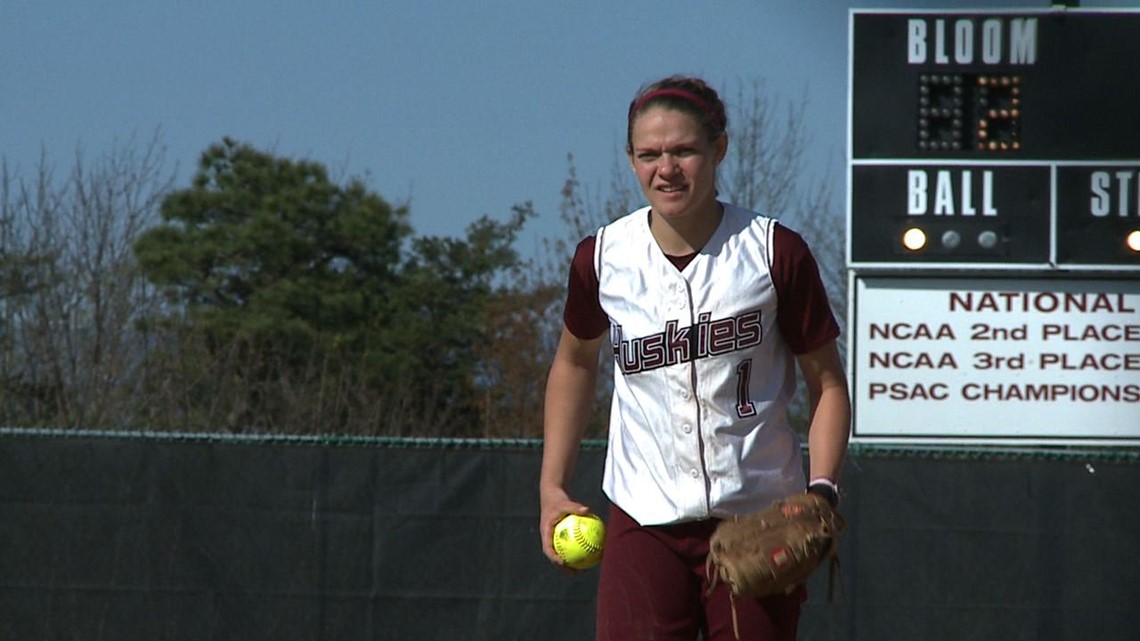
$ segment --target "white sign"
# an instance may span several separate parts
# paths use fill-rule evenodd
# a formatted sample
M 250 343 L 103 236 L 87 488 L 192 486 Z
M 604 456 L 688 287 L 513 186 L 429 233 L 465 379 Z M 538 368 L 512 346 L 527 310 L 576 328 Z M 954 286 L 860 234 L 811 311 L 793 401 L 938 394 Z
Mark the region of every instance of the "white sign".
M 856 276 L 851 361 L 855 440 L 911 440 L 1132 443 L 1140 445 L 1140 280 L 1026 280 L 970 278 L 917 278 Z

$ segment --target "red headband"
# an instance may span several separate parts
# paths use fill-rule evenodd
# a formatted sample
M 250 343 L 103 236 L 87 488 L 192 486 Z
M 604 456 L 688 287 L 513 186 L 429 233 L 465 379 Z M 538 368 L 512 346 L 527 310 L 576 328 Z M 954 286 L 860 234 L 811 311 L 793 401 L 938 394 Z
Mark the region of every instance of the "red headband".
M 634 117 L 646 104 L 655 99 L 668 96 L 680 99 L 699 108 L 703 113 L 712 115 L 717 119 L 717 124 L 723 127 L 723 123 L 707 102 L 693 92 L 677 87 L 659 88 L 648 92 L 636 100 L 632 105 L 629 112 L 629 119 L 631 123 Z

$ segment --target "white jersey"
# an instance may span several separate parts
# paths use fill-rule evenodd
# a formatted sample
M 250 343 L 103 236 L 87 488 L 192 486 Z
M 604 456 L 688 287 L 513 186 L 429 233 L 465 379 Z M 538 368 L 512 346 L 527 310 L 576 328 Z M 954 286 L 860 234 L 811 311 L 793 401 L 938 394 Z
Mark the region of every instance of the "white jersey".
M 646 207 L 599 229 L 595 246 L 594 265 L 599 285 L 599 303 L 610 319 L 615 362 L 615 379 L 603 488 L 609 499 L 644 526 L 751 512 L 804 487 L 801 446 L 785 415 L 795 387 L 794 358 L 776 327 L 777 294 L 770 274 L 774 220 L 726 203 L 720 225 L 703 248 L 680 272 L 661 251 L 650 231 Z

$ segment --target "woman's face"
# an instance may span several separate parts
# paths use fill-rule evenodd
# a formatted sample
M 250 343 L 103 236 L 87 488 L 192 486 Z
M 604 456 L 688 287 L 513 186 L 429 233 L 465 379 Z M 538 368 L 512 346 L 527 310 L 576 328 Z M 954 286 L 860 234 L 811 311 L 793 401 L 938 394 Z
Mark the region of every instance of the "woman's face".
M 699 214 L 716 202 L 716 169 L 725 156 L 728 141 L 723 135 L 711 143 L 696 118 L 685 112 L 665 107 L 651 107 L 636 117 L 632 127 L 630 161 L 639 183 L 655 215 L 668 219 L 677 219 Z

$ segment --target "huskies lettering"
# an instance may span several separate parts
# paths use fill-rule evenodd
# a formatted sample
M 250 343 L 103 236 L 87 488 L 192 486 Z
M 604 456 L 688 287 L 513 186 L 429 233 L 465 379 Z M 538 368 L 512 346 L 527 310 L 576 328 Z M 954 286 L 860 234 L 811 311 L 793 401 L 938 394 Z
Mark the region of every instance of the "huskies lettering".
M 709 313 L 702 313 L 694 326 L 682 327 L 674 320 L 666 322 L 664 331 L 650 335 L 624 340 L 622 326 L 613 326 L 612 339 L 615 362 L 624 374 L 630 374 L 723 354 L 752 347 L 762 342 L 761 312 L 757 310 L 734 317 L 712 320 Z

